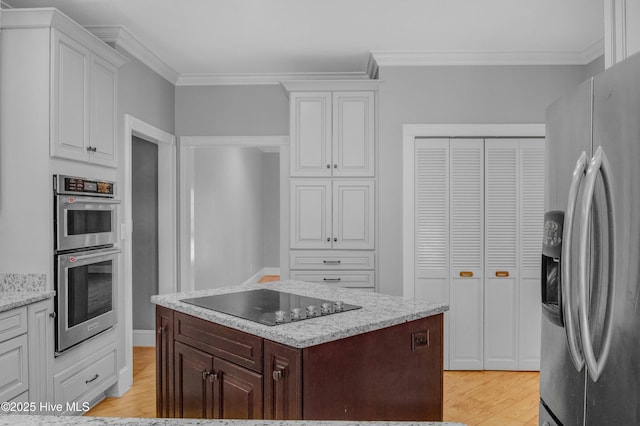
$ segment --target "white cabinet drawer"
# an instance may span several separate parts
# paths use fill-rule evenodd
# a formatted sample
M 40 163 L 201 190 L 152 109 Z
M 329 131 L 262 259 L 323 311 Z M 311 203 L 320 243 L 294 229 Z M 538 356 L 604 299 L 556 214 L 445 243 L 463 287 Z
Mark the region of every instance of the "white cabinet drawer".
M 0 343 L 0 401 L 8 401 L 28 390 L 28 342 L 26 334 L 20 336 L 2 343 Z
M 27 306 L 0 313 L 0 342 L 7 340 L 27 332 Z
M 371 270 L 375 269 L 374 260 L 374 253 L 365 251 L 361 252 L 357 251 L 349 252 L 325 251 L 290 251 L 290 268 L 301 270 Z
M 297 271 L 291 270 L 291 279 L 333 286 L 349 288 L 369 288 L 373 289 L 375 285 L 374 275 L 374 271 Z
M 88 402 L 96 396 L 91 393 L 101 387 L 106 382 L 112 382 L 116 374 L 116 357 L 115 348 L 111 346 L 105 354 L 102 350 L 97 359 L 92 357 L 83 361 L 85 367 L 79 370 L 76 368 L 69 369 L 57 374 L 54 379 L 55 402 L 63 404 L 77 402 Z

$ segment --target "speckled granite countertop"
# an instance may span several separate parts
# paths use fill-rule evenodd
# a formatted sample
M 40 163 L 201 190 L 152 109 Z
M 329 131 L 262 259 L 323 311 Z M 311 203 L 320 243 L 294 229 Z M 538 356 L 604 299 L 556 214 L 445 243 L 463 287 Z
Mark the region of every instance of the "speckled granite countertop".
M 74 417 L 62 416 L 10 415 L 4 416 L 0 415 L 0 426 L 17 425 L 81 425 L 104 426 L 135 425 L 149 426 L 153 425 L 162 426 L 180 425 L 185 426 L 207 425 L 226 426 L 361 426 L 445 426 L 464 426 L 460 423 L 422 422 L 364 422 L 342 421 L 277 421 L 255 420 L 209 420 L 187 419 L 157 419 L 123 418 L 86 417 L 80 416 Z
M 304 348 L 376 330 L 441 313 L 449 309 L 447 305 L 414 300 L 379 294 L 290 280 L 259 284 L 251 284 L 185 293 L 177 293 L 166 295 L 152 296 L 151 301 L 156 304 L 206 320 L 255 335 L 296 348 Z M 272 289 L 300 295 L 336 301 L 341 300 L 347 303 L 362 306 L 362 309 L 345 312 L 339 314 L 275 326 L 268 326 L 181 302 L 181 299 L 236 292 L 262 288 Z
M 55 291 L 46 290 L 46 278 L 44 274 L 0 274 L 0 312 L 3 312 L 43 300 L 55 296 Z

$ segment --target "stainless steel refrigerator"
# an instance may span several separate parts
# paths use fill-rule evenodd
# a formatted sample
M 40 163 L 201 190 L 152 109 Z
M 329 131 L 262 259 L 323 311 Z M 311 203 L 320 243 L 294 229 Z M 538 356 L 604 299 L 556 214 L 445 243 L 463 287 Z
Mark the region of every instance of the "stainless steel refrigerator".
M 640 55 L 635 55 L 587 81 L 551 105 L 547 110 L 545 222 L 542 255 L 542 343 L 540 385 L 540 425 L 640 425 Z

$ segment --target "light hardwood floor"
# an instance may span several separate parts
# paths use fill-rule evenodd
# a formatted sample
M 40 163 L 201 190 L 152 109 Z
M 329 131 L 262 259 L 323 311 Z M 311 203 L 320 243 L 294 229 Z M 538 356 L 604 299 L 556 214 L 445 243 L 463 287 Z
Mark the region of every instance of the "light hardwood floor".
M 535 372 L 475 371 L 445 371 L 444 376 L 444 420 L 481 426 L 538 425 L 539 374 Z M 111 417 L 156 417 L 155 374 L 155 348 L 141 347 L 134 347 L 133 356 L 133 386 L 122 398 L 106 398 L 85 415 Z

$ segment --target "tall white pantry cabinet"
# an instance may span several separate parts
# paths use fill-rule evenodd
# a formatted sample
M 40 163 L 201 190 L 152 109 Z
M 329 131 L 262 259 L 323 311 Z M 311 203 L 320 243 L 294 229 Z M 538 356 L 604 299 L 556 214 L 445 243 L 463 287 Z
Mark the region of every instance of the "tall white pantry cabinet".
M 540 252 L 544 197 L 544 139 L 536 138 L 515 139 L 449 138 L 443 139 L 417 139 L 415 147 L 416 263 L 416 298 L 448 301 L 448 357 L 450 369 L 539 370 L 540 332 Z
M 290 106 L 290 278 L 325 284 L 371 291 L 375 291 L 375 186 L 376 100 L 377 82 L 356 82 L 309 82 L 283 83 L 289 92 Z

